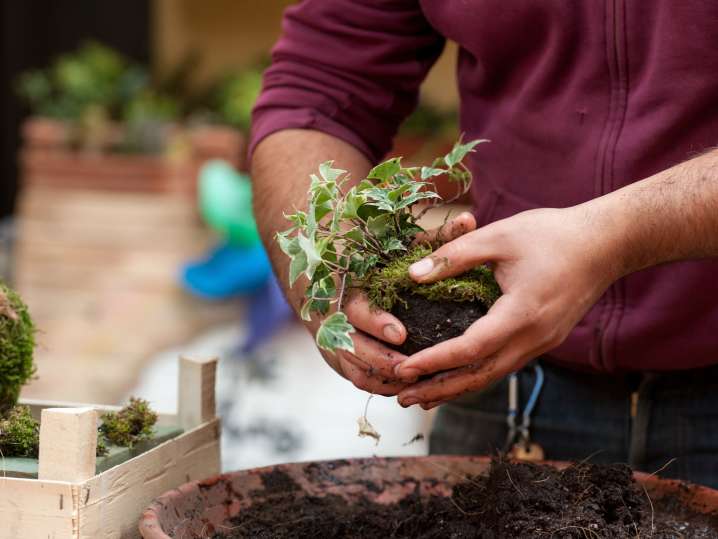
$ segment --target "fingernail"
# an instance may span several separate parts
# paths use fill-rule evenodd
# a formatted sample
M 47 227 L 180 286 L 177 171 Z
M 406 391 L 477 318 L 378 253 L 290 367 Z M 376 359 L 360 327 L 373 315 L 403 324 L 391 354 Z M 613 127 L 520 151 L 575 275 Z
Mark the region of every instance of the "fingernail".
M 383 334 L 386 340 L 390 342 L 399 344 L 401 341 L 401 333 L 397 327 L 393 324 L 388 324 L 383 327 Z
M 434 267 L 434 261 L 430 258 L 426 258 L 415 263 L 410 266 L 409 270 L 412 275 L 416 277 L 421 277 L 427 275 L 432 271 Z
M 402 399 L 400 402 L 401 406 L 406 407 L 408 407 L 416 404 L 420 401 L 419 400 L 413 397 L 409 397 Z
M 397 376 L 404 380 L 412 380 L 417 378 L 423 373 L 418 369 L 410 367 L 406 367 L 402 368 L 401 363 L 395 367 L 394 371 Z

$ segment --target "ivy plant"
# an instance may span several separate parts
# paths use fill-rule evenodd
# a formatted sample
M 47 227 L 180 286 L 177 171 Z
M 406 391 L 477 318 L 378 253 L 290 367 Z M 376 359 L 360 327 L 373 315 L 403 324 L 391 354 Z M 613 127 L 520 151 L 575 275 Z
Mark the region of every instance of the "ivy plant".
M 293 225 L 275 236 L 282 251 L 290 258 L 289 273 L 290 287 L 303 275 L 307 280 L 305 298 L 300 313 L 302 319 L 308 322 L 313 314 L 325 317 L 316 334 L 317 346 L 328 351 L 345 350 L 354 352 L 351 334 L 354 329 L 341 309 L 343 296 L 349 287 L 367 287 L 373 272 L 408 254 L 415 236 L 423 230 L 417 223 L 428 209 L 455 201 L 469 191 L 472 175 L 463 161 L 483 140 L 475 140 L 465 143 L 460 139 L 449 153 L 434 160 L 431 166 L 403 167 L 401 157 L 392 158 L 374 167 L 364 179 L 347 189 L 350 179 L 347 171 L 335 168 L 332 160 L 319 165 L 318 174 L 312 174 L 306 211 L 300 210 L 285 216 Z M 444 175 L 458 187 L 455 196 L 444 201 L 436 191 L 432 179 Z M 333 305 L 338 308 L 329 315 Z

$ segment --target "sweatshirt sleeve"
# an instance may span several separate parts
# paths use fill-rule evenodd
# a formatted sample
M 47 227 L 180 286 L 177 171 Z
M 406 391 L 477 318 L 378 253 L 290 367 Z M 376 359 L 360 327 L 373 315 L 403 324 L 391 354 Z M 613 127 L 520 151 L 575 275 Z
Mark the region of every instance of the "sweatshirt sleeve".
M 259 141 L 273 132 L 289 128 L 301 128 L 321 131 L 346 141 L 360 150 L 373 162 L 380 160 L 391 148 L 392 140 L 402 120 L 412 112 L 418 100 L 419 86 L 443 49 L 445 39 L 434 30 L 424 16 L 418 0 L 305 0 L 286 10 L 283 18 L 282 35 L 272 52 L 272 64 L 264 74 L 263 89 L 253 111 L 253 129 L 250 145 L 250 154 Z

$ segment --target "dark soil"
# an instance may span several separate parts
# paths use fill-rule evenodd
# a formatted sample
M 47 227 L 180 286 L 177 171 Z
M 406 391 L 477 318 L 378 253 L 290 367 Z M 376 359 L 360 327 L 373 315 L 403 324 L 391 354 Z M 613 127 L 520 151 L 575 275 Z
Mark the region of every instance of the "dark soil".
M 561 471 L 541 465 L 495 461 L 488 476 L 472 477 L 455 486 L 451 497 L 420 497 L 418 481 L 413 494 L 396 504 L 382 505 L 364 499 L 352 505 L 340 496 L 298 497 L 296 483 L 282 472 L 273 472 L 262 479 L 271 495 L 257 501 L 227 524 L 232 528 L 226 535 L 216 534 L 213 539 L 314 537 L 321 538 L 432 538 L 524 538 L 593 539 L 650 538 L 654 539 L 685 538 L 697 539 L 718 537 L 718 517 L 690 512 L 674 498 L 651 502 L 642 487 L 634 482 L 629 467 L 622 465 L 597 465 L 582 463 Z
M 406 355 L 410 355 L 443 341 L 462 335 L 467 328 L 480 317 L 486 314 L 487 308 L 480 302 L 460 302 L 447 300 L 433 301 L 420 295 L 405 293 L 400 296 L 403 301 L 397 301 L 391 311 L 405 326 L 407 330 L 407 338 L 401 346 L 395 348 L 400 352 Z

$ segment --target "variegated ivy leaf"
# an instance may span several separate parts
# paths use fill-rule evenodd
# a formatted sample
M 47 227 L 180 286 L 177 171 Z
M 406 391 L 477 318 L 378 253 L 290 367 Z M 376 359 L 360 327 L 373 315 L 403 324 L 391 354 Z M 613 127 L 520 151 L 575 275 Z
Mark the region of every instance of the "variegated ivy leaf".
M 347 172 L 346 170 L 338 169 L 333 168 L 334 161 L 329 161 L 322 163 L 319 167 L 319 172 L 323 179 L 328 182 L 335 182 L 343 175 Z
M 396 209 L 399 210 L 417 203 L 422 200 L 437 199 L 441 199 L 441 196 L 437 193 L 433 191 L 421 191 L 412 194 L 402 199 L 397 205 Z
M 307 270 L 307 258 L 305 253 L 300 245 L 298 236 L 288 237 L 289 231 L 276 233 L 276 238 L 281 250 L 290 257 L 289 276 L 289 285 L 292 286 L 301 274 Z
M 362 256 L 354 253 L 350 261 L 349 269 L 357 278 L 361 279 L 365 277 L 369 270 L 373 268 L 377 264 L 379 257 L 375 255 Z
M 443 158 L 449 167 L 453 167 L 464 159 L 465 156 L 472 151 L 477 145 L 489 141 L 485 139 L 481 139 L 477 140 L 474 140 L 462 145 L 461 141 L 456 143 L 451 151 Z
M 347 192 L 342 210 L 342 219 L 353 219 L 358 218 L 358 209 L 365 203 L 367 199 L 364 193 L 359 191 L 358 186 L 351 189 Z
M 292 256 L 291 254 L 291 259 L 289 269 L 289 283 L 292 287 L 301 274 L 305 272 L 308 266 L 306 254 L 302 251 L 300 251 Z
M 303 320 L 307 321 L 311 320 L 311 312 L 317 312 L 321 314 L 326 314 L 329 309 L 331 301 L 336 294 L 336 285 L 332 275 L 327 275 L 318 280 L 315 280 L 305 293 L 306 299 L 300 311 L 300 315 Z
M 392 251 L 396 251 L 398 250 L 403 251 L 407 250 L 406 246 L 402 243 L 402 241 L 395 237 L 391 237 L 382 242 L 382 246 L 384 253 L 389 253 Z
M 354 227 L 342 235 L 343 236 L 361 245 L 364 241 L 364 235 L 359 227 Z
M 300 232 L 297 235 L 298 243 L 301 250 L 304 255 L 306 266 L 304 270 L 307 277 L 311 280 L 317 267 L 322 263 L 322 257 L 317 245 L 312 239 L 305 236 Z
M 355 331 L 354 327 L 349 323 L 345 314 L 341 312 L 335 312 L 323 321 L 316 334 L 316 343 L 322 349 L 332 352 L 341 349 L 354 353 L 354 348 L 353 341 L 350 334 Z
M 386 161 L 378 165 L 371 170 L 367 176 L 367 179 L 376 179 L 383 183 L 401 171 L 401 157 L 397 157 Z
M 378 238 L 383 238 L 387 235 L 393 222 L 391 214 L 382 214 L 376 217 L 369 217 L 367 221 L 367 228 L 371 234 Z
M 425 166 L 421 168 L 420 176 L 422 180 L 425 180 L 437 176 L 445 174 L 446 170 L 441 168 L 429 167 Z

